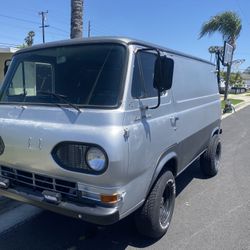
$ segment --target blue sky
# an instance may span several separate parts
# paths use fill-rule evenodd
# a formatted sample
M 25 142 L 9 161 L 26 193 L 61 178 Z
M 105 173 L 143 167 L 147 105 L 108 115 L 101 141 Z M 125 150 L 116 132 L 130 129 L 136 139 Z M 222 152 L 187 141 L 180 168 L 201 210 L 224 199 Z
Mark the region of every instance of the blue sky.
M 91 36 L 113 35 L 118 36 L 127 36 L 137 38 L 155 43 L 206 59 L 210 60 L 210 56 L 208 52 L 208 47 L 212 45 L 223 45 L 222 37 L 218 34 L 200 39 L 198 37 L 202 23 L 218 13 L 228 10 L 236 11 L 242 20 L 243 26 L 242 32 L 238 40 L 236 52 L 234 59 L 244 59 L 247 61 L 238 67 L 242 70 L 250 65 L 250 0 L 244 0 L 157 0 L 153 1 L 147 0 L 85 0 L 84 25 L 84 35 L 87 36 L 87 24 L 90 19 L 91 23 Z M 47 24 L 51 25 L 46 30 L 46 41 L 52 41 L 65 39 L 69 38 L 70 22 L 70 0 L 10 0 L 6 1 L 2 1 L 0 11 L 0 48 L 9 44 L 17 45 L 24 43 L 24 38 L 30 30 L 34 30 L 36 34 L 35 39 L 35 43 L 41 43 L 42 39 L 40 26 L 41 18 L 38 14 L 39 11 L 49 11 L 47 19 Z

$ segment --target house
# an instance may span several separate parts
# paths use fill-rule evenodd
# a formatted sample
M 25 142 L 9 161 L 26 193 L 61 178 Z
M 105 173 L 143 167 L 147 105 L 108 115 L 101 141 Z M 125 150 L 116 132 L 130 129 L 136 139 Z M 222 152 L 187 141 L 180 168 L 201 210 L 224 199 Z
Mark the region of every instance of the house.
M 0 46 L 0 86 L 2 82 L 4 77 L 4 64 L 5 60 L 10 59 L 11 59 L 12 55 L 18 50 L 18 48 L 8 47 L 3 47 L 1 48 Z

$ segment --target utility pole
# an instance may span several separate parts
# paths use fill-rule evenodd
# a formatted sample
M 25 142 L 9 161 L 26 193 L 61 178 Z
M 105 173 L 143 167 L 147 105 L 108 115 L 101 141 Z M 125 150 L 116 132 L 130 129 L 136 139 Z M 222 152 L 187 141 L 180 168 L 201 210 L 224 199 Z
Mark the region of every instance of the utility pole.
M 42 20 L 42 25 L 38 28 L 42 28 L 42 31 L 43 43 L 45 43 L 45 28 L 49 27 L 49 25 L 45 25 L 46 17 L 46 16 L 48 13 L 48 11 L 44 12 L 45 11 L 41 11 L 40 13 L 39 11 L 39 16 L 40 14 L 42 18 L 41 22 Z
M 88 21 L 88 37 L 90 37 L 91 31 L 91 23 L 92 22 Z

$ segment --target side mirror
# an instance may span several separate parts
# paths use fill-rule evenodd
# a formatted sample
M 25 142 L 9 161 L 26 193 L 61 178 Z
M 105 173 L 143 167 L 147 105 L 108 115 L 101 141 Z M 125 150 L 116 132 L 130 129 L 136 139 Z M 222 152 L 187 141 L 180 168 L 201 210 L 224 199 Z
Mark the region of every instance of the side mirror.
M 167 56 L 158 56 L 155 62 L 154 76 L 154 80 L 153 85 L 159 92 L 162 92 L 171 88 L 172 86 L 173 71 L 174 65 L 174 61 L 170 58 L 165 57 Z
M 11 61 L 10 59 L 6 59 L 8 60 L 5 60 L 4 65 L 4 76 L 7 72 Z

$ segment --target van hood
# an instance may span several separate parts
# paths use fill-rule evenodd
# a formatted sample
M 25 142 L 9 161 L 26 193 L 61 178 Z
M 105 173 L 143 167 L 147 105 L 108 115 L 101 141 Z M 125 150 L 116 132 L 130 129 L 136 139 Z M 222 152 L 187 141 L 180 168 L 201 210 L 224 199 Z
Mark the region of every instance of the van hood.
M 120 110 L 98 110 L 84 109 L 80 112 L 70 108 L 48 107 L 22 106 L 18 106 L 0 105 L 0 135 L 5 145 L 4 153 L 0 157 L 0 165 L 4 165 L 28 170 L 40 173 L 50 173 L 55 176 L 66 176 L 73 175 L 77 179 L 82 174 L 71 172 L 60 167 L 56 164 L 51 155 L 51 152 L 58 143 L 65 141 L 70 141 L 96 144 L 105 149 L 112 161 L 120 161 L 118 157 L 120 153 L 113 149 L 117 147 L 116 142 L 121 140 L 123 136 L 122 122 L 123 120 L 123 112 Z M 119 140 L 116 139 L 118 136 Z

